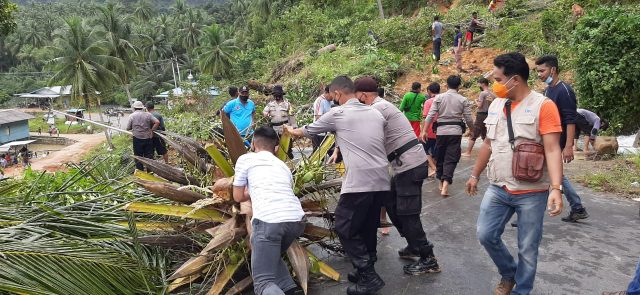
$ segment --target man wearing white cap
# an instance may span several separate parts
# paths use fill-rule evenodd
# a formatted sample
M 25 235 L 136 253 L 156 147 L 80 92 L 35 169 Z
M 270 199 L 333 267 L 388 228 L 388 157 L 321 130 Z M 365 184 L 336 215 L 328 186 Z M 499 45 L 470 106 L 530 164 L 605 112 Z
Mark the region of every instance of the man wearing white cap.
M 153 135 L 159 126 L 160 124 L 159 120 L 155 118 L 152 114 L 144 110 L 144 104 L 140 101 L 135 101 L 132 106 L 134 112 L 130 115 L 127 127 L 127 130 L 131 131 L 133 136 L 133 147 L 134 155 L 143 157 L 153 159 L 154 153 Z M 143 164 L 135 160 L 136 169 L 140 170 L 144 170 Z

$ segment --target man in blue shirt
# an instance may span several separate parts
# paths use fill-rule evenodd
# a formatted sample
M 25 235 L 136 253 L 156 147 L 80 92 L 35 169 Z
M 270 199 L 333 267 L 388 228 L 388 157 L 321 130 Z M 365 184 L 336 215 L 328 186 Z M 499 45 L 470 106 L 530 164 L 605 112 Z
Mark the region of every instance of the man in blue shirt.
M 223 108 L 223 112 L 229 117 L 231 121 L 238 130 L 241 136 L 247 139 L 252 134 L 255 111 L 256 110 L 254 102 L 249 99 L 249 88 L 243 85 L 240 89 L 240 94 L 238 98 L 230 100 Z
M 559 70 L 557 57 L 552 55 L 547 55 L 539 58 L 536 62 L 538 77 L 548 85 L 544 92 L 545 96 L 554 101 L 560 113 L 562 128 L 563 131 L 561 135 L 560 142 L 564 162 L 569 163 L 574 159 L 573 150 L 577 112 L 577 103 L 576 96 L 571 86 L 559 79 Z M 582 205 L 581 200 L 577 193 L 565 175 L 563 179 L 562 185 L 564 193 L 571 207 L 571 211 L 567 217 L 561 219 L 566 222 L 576 222 L 577 220 L 589 218 L 589 216 L 586 210 Z

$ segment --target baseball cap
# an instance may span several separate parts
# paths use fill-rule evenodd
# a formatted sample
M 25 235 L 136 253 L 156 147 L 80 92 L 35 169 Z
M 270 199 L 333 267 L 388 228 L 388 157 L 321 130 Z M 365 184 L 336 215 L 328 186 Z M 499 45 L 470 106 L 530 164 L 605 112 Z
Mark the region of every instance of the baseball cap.
M 249 88 L 246 86 L 242 86 L 239 91 L 241 93 L 245 92 L 249 92 Z

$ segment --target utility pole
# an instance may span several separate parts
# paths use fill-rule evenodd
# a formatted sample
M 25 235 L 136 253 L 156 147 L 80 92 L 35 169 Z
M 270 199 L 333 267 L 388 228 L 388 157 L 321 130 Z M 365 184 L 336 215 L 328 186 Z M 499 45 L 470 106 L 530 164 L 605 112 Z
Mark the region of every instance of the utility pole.
M 172 58 L 171 62 L 173 77 L 175 89 L 176 88 L 178 87 L 177 85 L 178 81 L 177 83 L 176 73 L 175 71 L 173 58 Z
M 378 8 L 379 8 L 380 18 L 383 19 L 385 18 L 384 13 L 382 2 L 382 0 L 377 0 Z

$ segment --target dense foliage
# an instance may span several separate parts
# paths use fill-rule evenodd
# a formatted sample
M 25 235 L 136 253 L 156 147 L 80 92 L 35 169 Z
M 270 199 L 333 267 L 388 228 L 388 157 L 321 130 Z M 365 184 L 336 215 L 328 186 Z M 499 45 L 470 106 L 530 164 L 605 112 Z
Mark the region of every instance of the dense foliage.
M 616 131 L 629 132 L 637 130 L 640 125 L 640 97 L 640 63 L 638 57 L 640 53 L 640 37 L 637 32 L 640 31 L 640 11 L 616 6 L 600 8 L 580 21 L 577 26 L 575 35 L 576 61 L 576 86 L 581 98 L 580 104 L 596 111 L 611 121 L 612 125 Z

